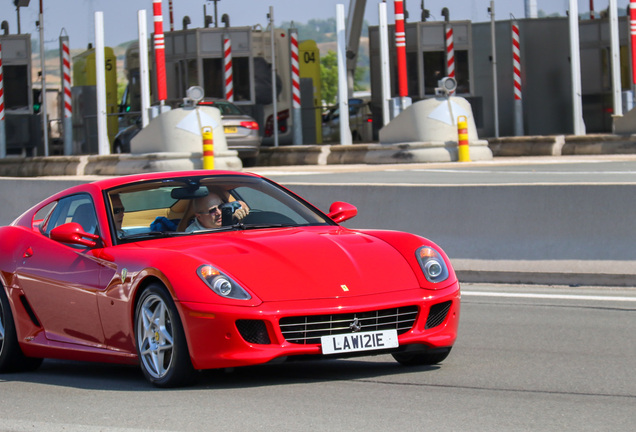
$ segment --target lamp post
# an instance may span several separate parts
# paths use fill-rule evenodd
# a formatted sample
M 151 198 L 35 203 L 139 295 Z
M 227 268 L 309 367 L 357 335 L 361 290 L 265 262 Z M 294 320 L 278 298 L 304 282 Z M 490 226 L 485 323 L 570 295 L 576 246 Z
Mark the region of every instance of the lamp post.
M 18 32 L 16 33 L 20 34 L 21 32 L 20 17 L 20 7 L 28 7 L 30 0 L 14 0 L 14 5 L 16 6 L 17 18 L 17 24 Z

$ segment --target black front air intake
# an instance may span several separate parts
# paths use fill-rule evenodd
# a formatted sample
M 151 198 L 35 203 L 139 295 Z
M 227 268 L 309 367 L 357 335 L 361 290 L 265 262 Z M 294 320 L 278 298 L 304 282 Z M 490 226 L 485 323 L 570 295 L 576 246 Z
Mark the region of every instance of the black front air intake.
M 448 301 L 431 306 L 428 317 L 426 322 L 425 329 L 430 329 L 438 326 L 442 324 L 446 318 L 451 306 L 452 301 Z
M 237 328 L 244 340 L 250 343 L 259 344 L 270 344 L 271 342 L 264 322 L 260 320 L 238 320 L 236 323 Z

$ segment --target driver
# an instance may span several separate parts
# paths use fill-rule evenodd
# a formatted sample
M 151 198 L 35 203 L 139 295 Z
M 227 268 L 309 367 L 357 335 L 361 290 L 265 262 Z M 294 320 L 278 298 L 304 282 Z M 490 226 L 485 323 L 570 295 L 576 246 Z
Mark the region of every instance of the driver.
M 221 205 L 226 202 L 219 193 L 214 192 L 210 192 L 207 196 L 195 199 L 194 202 L 195 220 L 186 228 L 186 232 L 209 229 L 218 228 L 222 226 L 222 214 Z M 243 201 L 237 201 L 241 206 L 233 212 L 233 217 L 240 221 L 249 214 L 249 209 Z

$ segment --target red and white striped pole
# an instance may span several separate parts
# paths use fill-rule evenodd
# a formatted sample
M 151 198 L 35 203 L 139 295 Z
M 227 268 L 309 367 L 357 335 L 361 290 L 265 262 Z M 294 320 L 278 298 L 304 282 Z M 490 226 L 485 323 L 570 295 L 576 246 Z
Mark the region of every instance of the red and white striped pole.
M 522 96 L 521 73 L 521 57 L 520 44 L 519 27 L 517 21 L 512 21 L 512 40 L 513 62 L 514 101 L 514 127 L 515 135 L 519 136 L 523 135 L 523 117 Z
M 292 27 L 288 32 L 290 36 L 291 66 L 292 96 L 293 96 L 292 107 L 292 121 L 293 143 L 295 145 L 302 145 L 301 110 L 300 85 L 299 62 L 298 30 Z
M 401 110 L 405 109 L 405 99 L 408 95 L 407 69 L 406 60 L 406 42 L 404 18 L 404 9 L 403 0 L 394 0 L 395 30 L 395 39 L 397 60 L 398 82 L 398 94 L 401 99 Z
M 233 95 L 233 74 L 232 53 L 231 40 L 228 34 L 224 34 L 223 37 L 224 65 L 224 77 L 225 99 L 231 102 L 234 100 Z
M 455 57 L 454 50 L 453 31 L 452 26 L 448 25 L 447 24 L 445 34 L 446 58 L 446 76 L 450 77 L 455 78 Z
M 517 22 L 512 22 L 512 37 L 513 59 L 514 87 L 514 96 L 515 100 L 521 100 L 522 96 L 521 77 L 521 64 L 520 47 L 519 28 Z
M 157 96 L 162 106 L 167 98 L 166 67 L 165 66 L 165 42 L 163 28 L 163 24 L 162 5 L 161 0 L 153 0 L 154 32 L 154 43 L 157 86 Z
M 3 81 L 2 53 L 2 47 L 0 43 L 0 158 L 6 158 L 6 145 L 5 122 L 5 115 Z
M 290 29 L 289 34 L 290 34 L 291 52 L 291 70 L 293 102 L 293 108 L 300 108 L 300 88 L 299 65 L 299 58 L 298 35 L 296 29 Z
M 636 91 L 636 0 L 630 0 L 629 5 L 630 27 L 631 60 L 632 87 L 632 91 Z
M 3 85 L 4 87 L 3 81 L 3 77 L 2 56 L 2 46 L 0 43 L 0 120 L 3 121 L 5 120 L 4 94 Z
M 173 6 L 173 0 L 169 0 L 169 16 L 170 30 L 171 32 L 174 31 L 174 25 Z
M 71 62 L 69 42 L 68 36 L 60 36 L 61 69 L 63 101 L 63 115 L 64 147 L 64 155 L 72 155 L 72 107 L 71 84 Z

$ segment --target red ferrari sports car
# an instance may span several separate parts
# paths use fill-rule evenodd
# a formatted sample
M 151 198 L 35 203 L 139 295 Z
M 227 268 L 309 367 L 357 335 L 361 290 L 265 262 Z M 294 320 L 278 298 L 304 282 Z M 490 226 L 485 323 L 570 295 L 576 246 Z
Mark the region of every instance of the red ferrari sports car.
M 255 174 L 215 171 L 194 171 L 135 175 L 101 180 L 67 189 L 34 206 L 0 232 L 0 372 L 36 369 L 47 358 L 139 364 L 146 378 L 158 387 L 174 387 L 194 382 L 196 370 L 252 365 L 289 359 L 331 358 L 390 353 L 402 365 L 423 365 L 439 363 L 447 357 L 456 339 L 460 309 L 460 286 L 448 258 L 439 247 L 424 237 L 396 231 L 354 230 L 338 225 L 356 215 L 356 207 L 343 202 L 333 202 L 327 215 L 282 186 Z

